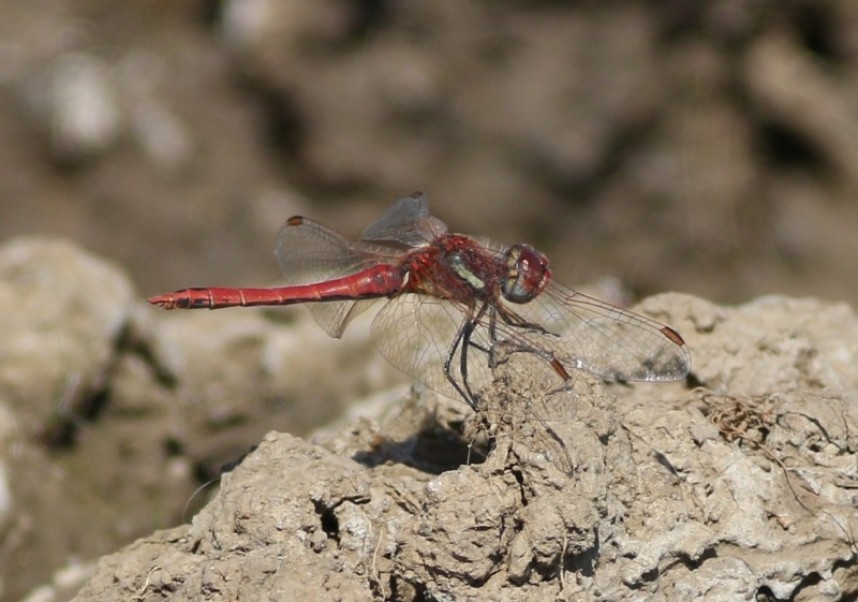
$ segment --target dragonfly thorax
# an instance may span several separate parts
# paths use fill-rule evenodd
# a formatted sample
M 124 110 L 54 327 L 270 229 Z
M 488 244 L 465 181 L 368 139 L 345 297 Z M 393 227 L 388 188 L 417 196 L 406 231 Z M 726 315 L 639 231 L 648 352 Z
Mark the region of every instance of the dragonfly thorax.
M 541 293 L 550 281 L 551 274 L 546 256 L 529 245 L 523 244 L 516 244 L 506 252 L 506 261 L 507 273 L 502 288 L 502 293 L 505 299 L 513 303 L 521 304 L 529 302 Z
M 474 273 L 473 269 L 460 253 L 453 253 L 447 258 L 447 262 L 454 272 L 476 291 L 481 291 L 485 289 L 486 285 L 484 278 L 481 277 Z

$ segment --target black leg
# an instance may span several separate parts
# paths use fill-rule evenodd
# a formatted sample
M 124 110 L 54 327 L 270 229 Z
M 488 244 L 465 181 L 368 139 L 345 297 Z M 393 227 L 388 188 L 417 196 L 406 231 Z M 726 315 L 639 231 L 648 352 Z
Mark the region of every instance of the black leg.
M 443 369 L 448 380 L 473 409 L 476 409 L 476 396 L 471 389 L 468 380 L 468 352 L 471 346 L 489 353 L 481 346 L 471 342 L 471 337 L 479 321 L 488 309 L 488 303 L 484 303 L 475 315 L 472 311 L 470 316 L 463 321 L 447 354 Z M 455 378 L 451 370 L 452 362 L 458 348 L 460 352 L 459 365 L 459 379 Z
M 463 334 L 460 361 L 460 371 L 463 386 L 466 390 L 470 398 L 472 407 L 476 408 L 476 397 L 471 390 L 468 380 L 468 368 L 467 363 L 469 349 L 473 346 L 479 349 L 483 349 L 479 346 L 471 342 L 471 337 L 477 325 L 489 309 L 489 305 L 486 301 L 481 307 L 477 314 L 465 324 L 465 330 Z
M 452 385 L 463 399 L 475 410 L 475 401 L 469 394 L 459 383 L 451 372 L 451 365 L 457 349 L 462 344 L 465 334 L 467 328 L 473 329 L 471 318 L 467 318 L 461 325 L 458 330 L 453 342 L 447 353 L 443 367 L 444 373 L 447 379 Z
M 472 408 L 476 409 L 476 398 L 471 390 L 468 382 L 467 367 L 467 361 L 468 351 L 470 344 L 470 339 L 474 329 L 475 322 L 469 319 L 464 325 L 464 330 L 461 343 L 460 364 L 459 369 L 463 387 L 467 393 L 467 398 Z

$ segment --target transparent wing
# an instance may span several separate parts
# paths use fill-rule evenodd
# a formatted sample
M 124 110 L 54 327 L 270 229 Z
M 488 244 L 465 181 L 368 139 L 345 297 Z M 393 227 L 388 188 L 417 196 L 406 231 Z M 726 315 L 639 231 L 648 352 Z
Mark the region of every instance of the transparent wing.
M 452 302 L 419 295 L 406 294 L 391 300 L 385 305 L 373 321 L 372 334 L 380 353 L 395 367 L 443 395 L 455 399 L 462 398 L 447 378 L 442 368 L 465 317 L 465 309 Z M 468 382 L 473 392 L 480 391 L 491 379 L 487 355 L 478 348 L 490 349 L 486 329 L 480 329 L 472 336 L 472 344 L 468 351 Z M 460 345 L 452 359 L 452 371 L 454 375 L 460 374 L 459 370 L 462 350 Z
M 599 300 L 552 282 L 542 293 L 530 302 L 520 305 L 505 303 L 505 308 L 535 328 L 524 325 L 517 326 L 499 322 L 497 329 L 499 339 L 514 341 L 524 349 L 531 349 L 545 358 L 556 358 L 567 371 L 583 370 L 609 380 L 630 381 L 673 381 L 683 379 L 691 368 L 691 356 L 689 350 L 677 333 L 659 322 Z
M 359 241 L 351 241 L 324 225 L 308 218 L 296 217 L 288 220 L 281 229 L 277 239 L 275 254 L 287 285 L 311 284 L 350 275 L 381 263 L 396 263 L 402 254 L 402 250 L 387 246 Z M 308 304 L 316 321 L 330 336 L 339 338 L 350 321 L 372 304 L 374 300 L 357 301 L 338 301 Z
M 426 197 L 421 193 L 414 193 L 413 195 L 400 199 L 388 208 L 375 222 L 365 229 L 360 238 L 364 241 L 372 241 L 400 245 L 404 248 L 412 248 L 424 245 L 432 240 L 438 235 L 447 232 L 447 228 L 445 224 L 436 218 L 430 216 Z
M 670 381 L 683 379 L 690 369 L 691 357 L 687 347 L 673 330 L 659 322 L 574 291 L 556 283 L 551 283 L 542 294 L 529 303 L 520 305 L 503 302 L 503 310 L 513 316 L 514 323 L 507 323 L 498 316 L 493 329 L 487 313 L 473 331 L 467 357 L 467 379 L 471 390 L 477 393 L 493 380 L 488 353 L 503 346 L 507 352 L 530 352 L 549 364 L 556 359 L 572 377 L 575 370 L 582 370 L 608 380 L 631 381 Z M 469 310 L 457 303 L 426 296 L 406 294 L 391 300 L 382 308 L 372 325 L 372 334 L 379 350 L 389 363 L 441 394 L 456 399 L 461 397 L 447 379 L 442 366 Z M 451 373 L 458 378 L 461 374 L 460 365 L 462 350 L 460 345 L 451 361 Z

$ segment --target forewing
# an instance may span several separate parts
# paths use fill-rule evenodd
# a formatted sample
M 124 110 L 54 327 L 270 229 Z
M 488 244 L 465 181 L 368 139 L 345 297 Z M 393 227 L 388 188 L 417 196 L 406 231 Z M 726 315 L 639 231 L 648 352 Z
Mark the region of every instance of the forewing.
M 311 219 L 298 217 L 289 219 L 282 228 L 278 236 L 275 253 L 287 285 L 300 285 L 316 283 L 353 274 L 381 263 L 395 263 L 402 252 L 393 248 L 361 242 L 350 241 L 335 231 Z M 358 301 L 335 301 L 308 304 L 317 323 L 331 336 L 339 338 L 349 322 L 372 304 L 372 300 Z
M 372 334 L 380 353 L 395 367 L 443 395 L 455 399 L 462 398 L 447 378 L 442 368 L 465 317 L 464 308 L 452 302 L 418 295 L 407 294 L 390 300 L 377 315 L 372 325 Z M 486 354 L 473 344 L 489 350 L 484 329 L 478 329 L 468 350 L 468 382 L 472 391 L 478 392 L 489 382 L 490 376 Z M 452 373 L 458 377 L 462 350 L 461 345 L 451 359 Z
M 364 241 L 394 243 L 405 248 L 411 248 L 427 244 L 436 236 L 447 231 L 446 226 L 439 220 L 430 216 L 426 197 L 420 192 L 398 200 L 385 211 L 375 222 L 365 229 L 360 238 Z
M 524 349 L 531 348 L 547 359 L 556 358 L 568 372 L 575 369 L 586 371 L 606 379 L 624 381 L 673 381 L 683 379 L 688 373 L 691 363 L 690 352 L 677 333 L 659 322 L 588 296 L 553 282 L 542 293 L 529 303 L 519 305 L 506 303 L 505 307 L 531 325 L 512 326 L 505 324 L 498 327 L 499 339 L 515 340 Z

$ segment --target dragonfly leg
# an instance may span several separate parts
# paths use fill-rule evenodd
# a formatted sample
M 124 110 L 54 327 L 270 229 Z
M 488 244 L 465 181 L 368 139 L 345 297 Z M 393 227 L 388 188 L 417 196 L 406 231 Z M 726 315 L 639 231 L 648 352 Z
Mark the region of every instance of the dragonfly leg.
M 460 365 L 459 369 L 462 380 L 462 384 L 468 395 L 469 402 L 474 409 L 476 409 L 476 398 L 470 388 L 468 381 L 467 356 L 471 337 L 476 322 L 468 320 L 465 325 L 465 329 L 461 344 L 460 361 Z
M 519 344 L 519 350 L 533 353 L 549 364 L 556 373 L 565 383 L 571 380 L 571 376 L 561 362 L 554 353 L 549 350 L 537 348 L 523 344 Z M 500 308 L 504 311 L 499 311 L 500 317 L 507 325 L 528 330 L 532 330 L 540 334 L 548 335 L 552 334 L 539 325 L 525 320 L 505 308 Z M 496 312 L 492 312 L 492 319 L 489 330 L 492 340 L 497 342 L 496 333 L 496 321 L 495 323 Z
M 489 308 L 489 303 L 484 303 L 476 315 L 464 323 L 464 331 L 461 344 L 460 359 L 460 372 L 463 386 L 472 400 L 471 406 L 476 408 L 476 397 L 471 390 L 468 379 L 468 367 L 467 363 L 469 350 L 472 346 L 482 351 L 486 351 L 483 347 L 478 344 L 472 342 L 471 337 L 478 323 Z
M 488 304 L 484 304 L 476 314 L 465 319 L 462 323 L 446 356 L 443 368 L 447 379 L 472 408 L 476 410 L 476 396 L 471 389 L 468 380 L 468 372 L 467 361 L 469 348 L 473 345 L 483 351 L 482 347 L 471 342 L 471 337 L 479 321 L 488 308 Z M 452 374 L 452 366 L 457 350 L 459 350 L 459 380 Z
M 452 344 L 447 353 L 443 367 L 444 374 L 447 379 L 465 401 L 474 409 L 476 409 L 475 401 L 472 397 L 460 384 L 451 371 L 452 362 L 457 350 L 462 343 L 467 325 L 470 323 L 470 320 L 465 320 L 458 330 Z

